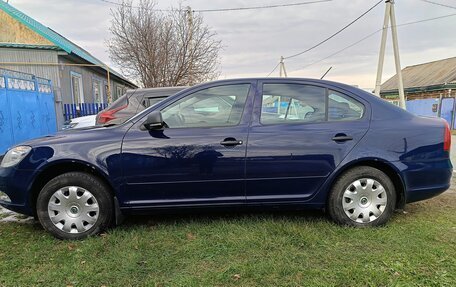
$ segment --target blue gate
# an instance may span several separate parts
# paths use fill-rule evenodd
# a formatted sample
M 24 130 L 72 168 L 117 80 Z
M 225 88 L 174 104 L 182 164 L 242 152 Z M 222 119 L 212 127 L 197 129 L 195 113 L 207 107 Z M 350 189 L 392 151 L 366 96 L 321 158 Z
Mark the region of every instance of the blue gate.
M 53 133 L 57 131 L 54 97 L 50 80 L 35 77 L 32 75 L 8 70 L 0 69 L 0 155 L 13 145 L 24 141 L 30 139 Z
M 410 100 L 406 102 L 406 110 L 416 115 L 423 116 L 434 117 L 438 117 L 438 107 L 440 103 L 438 98 L 431 98 L 433 99 L 428 99 Z
M 424 99 L 410 100 L 406 102 L 406 109 L 410 112 L 417 115 L 423 116 L 436 117 L 440 117 L 446 120 L 452 129 L 456 129 L 455 112 L 455 98 L 445 97 L 447 98 L 438 98 Z
M 440 113 L 440 117 L 446 120 L 449 124 L 451 126 L 452 124 L 454 104 L 455 99 L 453 98 L 443 98 L 441 102 Z

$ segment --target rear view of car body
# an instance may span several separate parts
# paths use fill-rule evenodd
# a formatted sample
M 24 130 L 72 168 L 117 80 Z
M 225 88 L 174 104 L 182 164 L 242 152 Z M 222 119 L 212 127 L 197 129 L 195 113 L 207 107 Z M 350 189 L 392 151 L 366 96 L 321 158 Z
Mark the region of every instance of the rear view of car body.
M 450 158 L 451 134 L 446 120 L 435 118 L 425 118 L 413 116 L 404 125 L 401 121 L 393 119 L 386 120 L 387 122 L 372 121 L 371 126 L 364 144 L 374 149 L 382 150 L 383 158 L 392 162 L 401 173 L 401 177 L 404 183 L 406 189 L 405 198 L 405 202 L 409 203 L 430 198 L 448 189 L 449 187 L 452 174 L 452 166 Z M 391 126 L 391 131 L 382 133 L 389 136 L 381 136 L 380 130 L 385 129 L 385 126 Z M 385 145 L 387 148 L 385 154 Z
M 398 208 L 403 208 L 405 203 L 410 203 L 431 198 L 447 190 L 450 186 L 453 168 L 450 158 L 451 134 L 448 124 L 445 120 L 438 118 L 419 117 L 403 110 L 369 94 L 369 101 L 374 103 L 369 128 L 366 134 L 341 163 L 322 188 L 327 189 L 341 173 L 349 168 L 360 164 L 373 166 L 386 172 L 393 181 L 398 192 Z M 327 195 L 321 195 L 321 201 L 325 199 Z

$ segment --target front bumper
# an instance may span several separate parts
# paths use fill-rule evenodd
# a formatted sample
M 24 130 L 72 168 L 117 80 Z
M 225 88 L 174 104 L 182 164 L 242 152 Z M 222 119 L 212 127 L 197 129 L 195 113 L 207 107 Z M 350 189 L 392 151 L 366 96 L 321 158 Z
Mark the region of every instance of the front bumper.
M 33 172 L 28 170 L 20 170 L 15 167 L 10 167 L 8 168 L 0 168 L 0 191 L 8 196 L 10 201 L 6 200 L 0 200 L 0 205 L 12 211 L 31 216 L 33 215 L 33 210 L 30 203 L 31 201 L 31 196 L 29 192 L 31 185 Z

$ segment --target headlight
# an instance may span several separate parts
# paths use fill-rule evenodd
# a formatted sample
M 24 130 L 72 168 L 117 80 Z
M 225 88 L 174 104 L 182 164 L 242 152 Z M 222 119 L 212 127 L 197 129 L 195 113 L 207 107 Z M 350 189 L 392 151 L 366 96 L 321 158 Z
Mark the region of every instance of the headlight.
M 9 167 L 13 166 L 17 164 L 31 151 L 31 147 L 27 146 L 17 146 L 7 152 L 4 157 L 0 165 L 2 167 Z

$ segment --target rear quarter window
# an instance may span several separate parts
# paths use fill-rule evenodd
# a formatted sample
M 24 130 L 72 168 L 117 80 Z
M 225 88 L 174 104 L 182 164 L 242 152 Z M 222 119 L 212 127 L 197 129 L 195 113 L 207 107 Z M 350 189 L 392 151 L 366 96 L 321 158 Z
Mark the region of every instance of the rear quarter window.
M 347 121 L 360 119 L 364 114 L 364 105 L 352 98 L 335 91 L 329 90 L 328 99 L 328 121 Z

